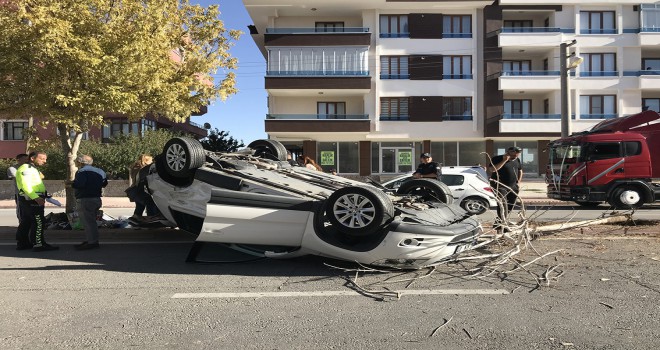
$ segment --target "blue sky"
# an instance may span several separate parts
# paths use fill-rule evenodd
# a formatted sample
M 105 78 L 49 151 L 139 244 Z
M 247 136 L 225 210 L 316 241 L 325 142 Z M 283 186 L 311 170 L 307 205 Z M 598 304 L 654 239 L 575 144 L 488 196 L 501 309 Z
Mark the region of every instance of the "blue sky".
M 225 28 L 240 30 L 244 33 L 231 49 L 230 53 L 239 60 L 236 72 L 236 81 L 239 92 L 230 96 L 225 102 L 217 100 L 213 105 L 209 106 L 208 113 L 202 116 L 192 117 L 192 121 L 199 124 L 210 123 L 213 128 L 217 128 L 228 132 L 230 136 L 247 144 L 254 140 L 267 138 L 264 129 L 264 122 L 267 111 L 267 96 L 264 86 L 264 80 L 266 65 L 265 59 L 252 39 L 247 28 L 252 22 L 241 0 L 190 0 L 191 3 L 197 3 L 205 7 L 211 4 L 218 4 L 221 12 L 220 19 L 225 23 Z M 220 70 L 218 78 L 225 77 Z

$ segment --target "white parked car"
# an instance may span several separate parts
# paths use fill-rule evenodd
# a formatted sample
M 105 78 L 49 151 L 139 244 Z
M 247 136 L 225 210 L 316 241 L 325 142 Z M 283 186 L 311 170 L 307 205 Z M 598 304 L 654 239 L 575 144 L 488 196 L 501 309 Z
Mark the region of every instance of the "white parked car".
M 205 151 L 197 140 L 181 137 L 167 142 L 161 155 L 157 156 L 147 178 L 148 190 L 165 219 L 164 224 L 190 232 L 198 237 L 187 259 L 193 262 L 204 243 L 220 243 L 231 248 L 265 257 L 282 258 L 311 254 L 367 264 L 412 269 L 436 265 L 471 247 L 482 232 L 479 221 L 460 207 L 437 202 L 427 204 L 422 197 L 411 194 L 399 196 L 372 185 L 292 165 L 286 161 L 286 148 L 275 140 L 258 140 L 249 144 L 247 149 L 234 153 L 224 153 Z M 446 188 L 435 191 L 451 201 L 451 195 Z
M 442 173 L 440 181 L 446 185 L 449 189 L 453 198 L 453 202 L 457 203 L 469 213 L 475 215 L 485 213 L 489 208 L 497 206 L 497 201 L 487 179 L 487 175 L 484 169 L 480 167 L 448 166 L 450 167 L 442 167 Z M 416 185 L 408 186 L 404 185 L 412 182 L 412 173 L 408 173 L 394 178 L 382 184 L 383 186 L 400 194 L 410 192 Z

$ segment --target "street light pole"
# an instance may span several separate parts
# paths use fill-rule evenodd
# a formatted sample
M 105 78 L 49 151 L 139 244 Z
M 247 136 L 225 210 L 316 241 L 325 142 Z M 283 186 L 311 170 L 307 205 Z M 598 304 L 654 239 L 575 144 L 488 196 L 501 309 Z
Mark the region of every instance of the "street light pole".
M 576 44 L 577 40 L 573 40 L 569 43 L 561 43 L 560 46 L 559 60 L 560 65 L 561 103 L 561 136 L 562 138 L 570 136 L 571 132 L 570 98 L 569 83 L 569 79 L 570 69 L 575 67 L 583 60 L 579 59 L 574 62 L 569 66 L 567 64 L 567 60 L 572 56 L 567 53 L 567 48 Z

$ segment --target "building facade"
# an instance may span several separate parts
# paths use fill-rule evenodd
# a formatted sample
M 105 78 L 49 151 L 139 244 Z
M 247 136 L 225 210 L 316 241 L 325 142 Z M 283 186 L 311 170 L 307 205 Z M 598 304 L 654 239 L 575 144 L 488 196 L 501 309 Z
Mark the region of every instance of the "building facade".
M 602 120 L 637 113 L 643 108 L 660 109 L 660 5 L 642 1 L 476 1 L 336 0 L 331 2 L 318 0 L 289 0 L 274 2 L 267 0 L 243 0 L 253 22 L 249 32 L 267 60 L 265 87 L 268 93 L 268 114 L 265 120 L 265 130 L 271 139 L 281 141 L 293 154 L 312 156 L 328 171 L 333 168 L 345 175 L 390 175 L 413 171 L 421 153 L 431 152 L 435 160 L 446 166 L 486 164 L 489 155 L 501 154 L 508 145 L 523 147 L 522 159 L 525 172 L 532 175 L 544 174 L 547 157 L 544 151 L 548 142 L 560 136 L 562 103 L 568 103 L 573 133 L 586 130 Z M 569 51 L 585 60 L 569 72 L 568 101 L 562 102 L 560 70 L 560 44 L 574 41 Z

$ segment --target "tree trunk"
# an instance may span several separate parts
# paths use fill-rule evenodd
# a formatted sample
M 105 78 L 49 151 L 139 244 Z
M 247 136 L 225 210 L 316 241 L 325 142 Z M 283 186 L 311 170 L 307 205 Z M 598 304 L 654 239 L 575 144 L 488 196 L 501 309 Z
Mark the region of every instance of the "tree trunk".
M 83 134 L 82 132 L 74 131 L 75 133 L 73 139 L 70 136 L 70 129 L 64 124 L 58 123 L 57 127 L 59 132 L 59 135 L 63 150 L 67 155 L 67 163 L 65 180 L 73 181 L 77 168 L 74 161 L 75 161 Z M 73 189 L 69 186 L 65 186 L 66 202 L 65 213 L 73 213 L 75 210 L 75 197 Z

